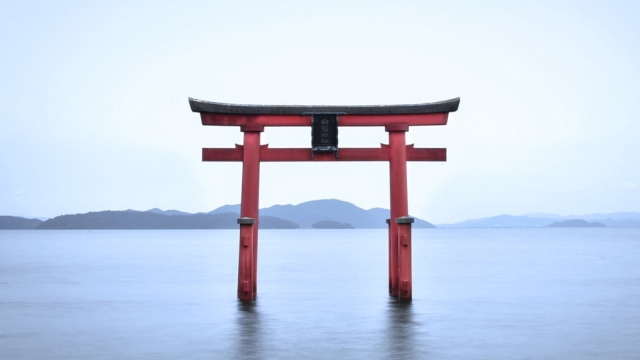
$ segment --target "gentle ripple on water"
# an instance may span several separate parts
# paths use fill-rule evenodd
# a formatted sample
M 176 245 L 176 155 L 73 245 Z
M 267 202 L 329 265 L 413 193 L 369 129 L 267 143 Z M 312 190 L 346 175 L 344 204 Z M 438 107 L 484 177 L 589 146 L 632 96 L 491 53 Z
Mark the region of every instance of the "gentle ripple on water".
M 387 297 L 387 238 L 384 230 L 265 230 L 260 233 L 258 302 L 243 305 L 235 299 L 237 268 L 238 231 L 0 231 L 0 359 L 230 359 L 417 358 L 440 359 L 536 359 L 555 358 L 596 359 L 637 359 L 640 352 L 640 265 L 640 228 L 609 228 L 597 229 L 414 229 L 414 300 L 408 304 Z

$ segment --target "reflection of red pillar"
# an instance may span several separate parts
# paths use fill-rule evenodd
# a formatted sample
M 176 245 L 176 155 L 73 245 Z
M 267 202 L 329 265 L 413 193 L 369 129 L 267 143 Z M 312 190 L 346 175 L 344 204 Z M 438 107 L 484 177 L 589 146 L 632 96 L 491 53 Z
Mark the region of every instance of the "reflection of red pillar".
M 386 125 L 386 130 L 389 134 L 390 190 L 390 222 L 389 233 L 390 249 L 389 258 L 392 296 L 399 297 L 398 269 L 399 267 L 398 260 L 398 225 L 394 219 L 408 215 L 407 179 L 406 164 L 406 147 L 405 132 L 409 130 L 406 124 Z
M 241 202 L 241 217 L 256 219 L 254 224 L 241 225 L 241 251 L 240 258 L 242 263 L 243 249 L 250 254 L 250 266 L 244 267 L 240 266 L 238 295 L 242 301 L 248 301 L 255 300 L 257 293 L 257 266 L 259 203 L 259 182 L 260 160 L 260 133 L 265 129 L 261 126 L 242 126 L 241 130 L 244 132 L 243 161 L 242 189 Z M 240 288 L 242 281 L 249 281 L 250 292 L 250 296 L 240 296 L 241 292 Z M 249 247 L 243 247 L 243 239 L 250 242 Z M 242 236 L 250 236 L 250 238 L 244 237 Z M 243 231 L 246 226 L 247 229 Z

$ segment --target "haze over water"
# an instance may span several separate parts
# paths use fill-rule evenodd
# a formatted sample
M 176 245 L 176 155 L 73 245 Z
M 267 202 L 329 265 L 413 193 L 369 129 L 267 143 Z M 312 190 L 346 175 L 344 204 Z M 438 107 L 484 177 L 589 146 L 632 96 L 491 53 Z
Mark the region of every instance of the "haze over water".
M 319 358 L 538 359 L 542 358 L 633 359 L 640 353 L 640 307 L 637 301 L 640 295 L 640 228 L 607 228 L 599 229 L 448 229 L 414 230 L 413 260 L 414 298 L 410 303 L 397 302 L 387 295 L 387 239 L 385 230 L 265 230 L 260 232 L 258 302 L 243 305 L 236 300 L 238 235 L 236 230 L 116 231 L 0 231 L 0 359 L 142 359 Z

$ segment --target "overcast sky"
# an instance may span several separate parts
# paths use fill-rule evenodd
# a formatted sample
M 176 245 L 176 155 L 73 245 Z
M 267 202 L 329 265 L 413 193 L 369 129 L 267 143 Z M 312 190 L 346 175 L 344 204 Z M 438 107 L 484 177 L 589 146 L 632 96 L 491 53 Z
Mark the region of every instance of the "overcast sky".
M 44 217 L 103 210 L 162 208 L 198 212 L 240 202 L 241 163 L 202 163 L 202 147 L 232 147 L 243 140 L 238 127 L 204 127 L 188 105 L 188 97 L 221 102 L 259 104 L 387 104 L 431 102 L 461 97 L 461 104 L 446 126 L 411 128 L 407 139 L 418 147 L 447 147 L 447 163 L 409 163 L 410 214 L 438 224 L 501 214 L 548 212 L 566 215 L 596 212 L 640 211 L 640 105 L 640 69 L 639 1 L 502 1 L 352 1 L 189 1 L 125 1 L 1 1 L 0 27 L 0 215 Z M 262 163 L 260 207 L 329 198 L 347 200 L 363 208 L 389 207 L 388 163 Z M 383 128 L 340 128 L 340 146 L 376 147 L 389 140 Z M 310 130 L 305 128 L 266 129 L 262 139 L 272 147 L 310 147 Z

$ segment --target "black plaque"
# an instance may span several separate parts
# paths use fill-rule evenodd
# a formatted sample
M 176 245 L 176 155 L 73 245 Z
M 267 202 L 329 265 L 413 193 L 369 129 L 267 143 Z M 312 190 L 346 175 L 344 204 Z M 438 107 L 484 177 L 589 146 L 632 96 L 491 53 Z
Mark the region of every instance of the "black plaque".
M 338 156 L 338 114 L 332 113 L 334 114 L 312 114 L 312 150 L 311 157 L 313 158 L 316 152 L 335 152 L 336 159 Z

